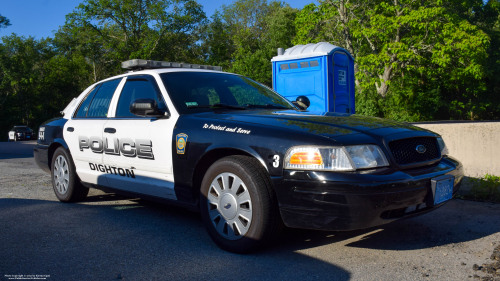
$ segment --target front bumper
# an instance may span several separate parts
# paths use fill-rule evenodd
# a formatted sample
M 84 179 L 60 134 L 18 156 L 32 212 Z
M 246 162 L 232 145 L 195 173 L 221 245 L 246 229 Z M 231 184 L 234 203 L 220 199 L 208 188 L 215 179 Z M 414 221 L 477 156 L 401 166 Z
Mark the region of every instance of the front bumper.
M 345 173 L 285 170 L 283 177 L 273 179 L 280 206 L 280 210 L 284 223 L 289 227 L 325 230 L 351 230 L 367 228 L 388 223 L 401 218 L 425 213 L 433 210 L 445 204 L 434 205 L 431 183 L 431 179 L 444 175 L 451 175 L 455 177 L 453 195 L 458 191 L 463 177 L 463 165 L 458 161 L 450 157 L 445 157 L 438 164 L 409 170 L 398 171 L 392 168 L 385 168 L 372 171 Z
M 32 134 L 23 134 L 19 135 L 16 135 L 18 140 L 35 140 L 35 139 Z

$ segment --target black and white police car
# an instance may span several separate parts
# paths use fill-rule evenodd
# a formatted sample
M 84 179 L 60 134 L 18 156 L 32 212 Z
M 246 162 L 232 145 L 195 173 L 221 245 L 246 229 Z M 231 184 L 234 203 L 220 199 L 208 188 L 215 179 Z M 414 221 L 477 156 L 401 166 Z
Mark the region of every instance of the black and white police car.
M 28 127 L 24 125 L 25 126 L 14 126 L 8 133 L 8 141 L 30 140 L 34 139 L 33 130 Z
M 134 70 L 99 82 L 89 87 L 64 110 L 64 117 L 47 121 L 40 126 L 40 134 L 34 155 L 39 167 L 51 174 L 54 192 L 61 202 L 73 202 L 85 199 L 90 187 L 172 204 L 200 211 L 206 228 L 213 241 L 224 250 L 240 253 L 252 251 L 276 238 L 283 226 L 324 230 L 355 230 L 385 224 L 401 218 L 425 213 L 445 204 L 459 188 L 463 175 L 463 164 L 448 155 L 447 149 L 440 135 L 408 124 L 370 117 L 340 113 L 307 112 L 308 98 L 300 97 L 300 103 L 290 102 L 272 90 L 246 77 L 223 72 L 217 67 L 139 60 L 123 62 L 122 67 Z

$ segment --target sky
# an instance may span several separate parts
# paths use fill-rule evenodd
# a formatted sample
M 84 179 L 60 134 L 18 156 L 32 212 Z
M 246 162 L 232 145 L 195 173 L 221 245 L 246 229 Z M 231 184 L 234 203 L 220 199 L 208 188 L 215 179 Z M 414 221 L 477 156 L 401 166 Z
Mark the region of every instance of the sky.
M 11 26 L 0 30 L 0 37 L 14 33 L 20 36 L 32 36 L 38 39 L 49 37 L 53 37 L 54 31 L 65 22 L 65 15 L 73 11 L 83 0 L 0 0 L 0 15 L 6 17 L 10 20 Z M 205 12 L 209 18 L 222 4 L 230 5 L 234 0 L 197 0 L 204 8 Z M 284 0 L 291 6 L 295 8 L 300 8 L 312 2 L 317 3 L 315 0 Z

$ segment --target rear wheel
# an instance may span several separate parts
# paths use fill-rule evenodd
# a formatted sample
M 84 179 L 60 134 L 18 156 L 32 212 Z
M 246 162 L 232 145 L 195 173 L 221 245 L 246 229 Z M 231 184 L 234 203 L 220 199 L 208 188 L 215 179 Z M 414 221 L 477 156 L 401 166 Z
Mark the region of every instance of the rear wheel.
M 269 175 L 259 162 L 253 158 L 245 156 L 228 156 L 214 163 L 208 170 L 202 182 L 200 197 L 200 206 L 204 225 L 213 241 L 224 250 L 236 253 L 246 253 L 254 251 L 276 238 L 279 234 L 283 225 Z
M 62 202 L 75 202 L 83 200 L 87 196 L 89 189 L 83 186 L 80 182 L 76 174 L 74 164 L 69 154 L 63 147 L 58 147 L 54 153 L 52 160 L 51 170 L 53 189 L 58 199 Z

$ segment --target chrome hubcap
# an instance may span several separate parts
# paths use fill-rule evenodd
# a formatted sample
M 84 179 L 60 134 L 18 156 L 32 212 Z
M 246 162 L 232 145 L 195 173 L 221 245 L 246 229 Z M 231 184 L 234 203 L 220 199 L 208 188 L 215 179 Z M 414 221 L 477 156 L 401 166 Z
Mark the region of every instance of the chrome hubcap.
M 208 210 L 211 221 L 219 234 L 230 240 L 236 240 L 242 238 L 247 232 L 250 226 L 252 218 L 252 207 L 251 198 L 248 190 L 242 180 L 237 176 L 231 173 L 223 173 L 214 178 L 210 186 L 207 198 L 208 202 Z
M 69 182 L 69 168 L 66 159 L 61 155 L 59 155 L 56 159 L 53 172 L 54 177 L 55 187 L 60 194 L 62 195 L 66 194 L 68 188 Z

